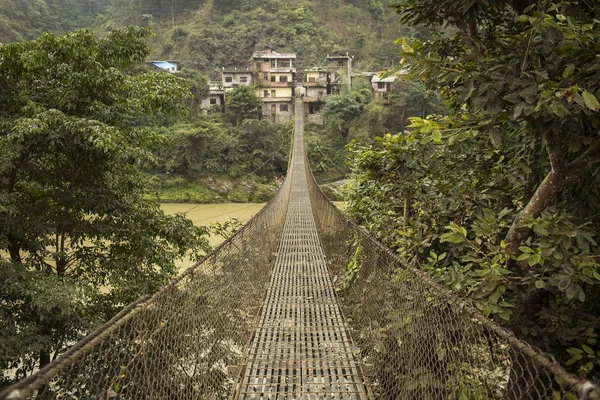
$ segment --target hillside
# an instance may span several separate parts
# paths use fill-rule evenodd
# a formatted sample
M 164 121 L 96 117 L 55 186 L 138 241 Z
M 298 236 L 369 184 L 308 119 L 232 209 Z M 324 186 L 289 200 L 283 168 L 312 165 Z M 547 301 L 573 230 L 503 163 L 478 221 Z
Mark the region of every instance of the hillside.
M 315 66 L 329 53 L 342 52 L 355 56 L 355 66 L 362 70 L 382 69 L 391 66 L 399 57 L 399 51 L 392 43 L 397 37 L 417 32 L 412 28 L 405 28 L 401 26 L 393 9 L 389 7 L 390 0 L 303 0 L 297 1 L 267 0 L 112 0 L 109 5 L 108 0 L 6 0 L 0 4 L 0 42 L 32 39 L 45 31 L 60 33 L 77 28 L 90 27 L 102 34 L 126 25 L 152 26 L 156 34 L 151 42 L 153 59 L 177 59 L 184 62 L 184 67 L 199 69 L 210 76 L 223 66 L 244 65 L 254 50 L 271 47 L 281 51 L 298 52 L 299 68 Z
M 16 41 L 31 40 L 45 32 L 62 33 L 79 28 L 92 27 L 95 18 L 105 12 L 109 0 L 1 0 L 0 5 L 0 43 L 6 43 Z

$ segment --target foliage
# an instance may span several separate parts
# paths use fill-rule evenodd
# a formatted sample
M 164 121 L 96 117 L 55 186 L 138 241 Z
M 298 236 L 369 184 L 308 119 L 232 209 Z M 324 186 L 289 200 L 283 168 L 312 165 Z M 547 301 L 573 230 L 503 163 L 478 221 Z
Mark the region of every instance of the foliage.
M 352 146 L 353 179 L 348 209 L 364 226 L 407 257 L 414 258 L 423 269 L 461 295 L 471 298 L 485 314 L 499 318 L 518 334 L 554 354 L 582 375 L 597 373 L 595 350 L 600 324 L 598 293 L 600 283 L 598 233 L 600 226 L 597 210 L 598 176 L 591 173 L 600 163 L 600 116 L 595 99 L 600 95 L 600 75 L 597 61 L 600 36 L 595 18 L 599 11 L 584 4 L 540 2 L 536 8 L 528 1 L 496 2 L 491 6 L 480 1 L 447 3 L 428 1 L 410 1 L 397 4 L 403 22 L 424 23 L 436 28 L 446 23 L 457 27 L 428 42 L 399 40 L 405 58 L 401 68 L 406 68 L 429 89 L 439 91 L 451 111 L 451 115 L 413 118 L 405 133 L 382 137 L 373 148 Z
M 209 227 L 209 231 L 211 235 L 215 235 L 220 236 L 225 239 L 228 239 L 245 225 L 237 218 L 231 218 L 223 223 L 217 222 L 211 222 Z
M 360 116 L 364 108 L 371 99 L 371 92 L 367 89 L 361 89 L 337 95 L 330 95 L 322 111 L 327 120 L 327 126 L 332 133 L 339 135 L 345 140 L 348 136 L 350 128 L 358 117 Z
M 225 115 L 225 120 L 235 126 L 239 126 L 245 119 L 259 119 L 262 115 L 262 102 L 258 96 L 257 97 L 254 87 L 242 85 L 227 92 L 225 96 L 225 101 L 227 105 Z
M 267 45 L 279 51 L 295 51 L 298 55 L 297 66 L 299 70 L 321 64 L 328 53 L 347 52 L 356 57 L 357 66 L 366 70 L 391 65 L 399 60 L 398 52 L 390 44 L 398 35 L 398 29 L 388 23 L 394 16 L 393 10 L 380 0 L 359 1 L 353 0 L 304 0 L 293 2 L 278 0 L 257 1 L 253 0 L 215 0 L 195 2 L 188 0 L 114 0 L 113 4 L 96 25 L 106 29 L 133 24 L 144 26 L 150 24 L 159 34 L 153 42 L 153 56 L 159 58 L 176 58 L 188 65 L 210 74 L 224 66 L 244 66 L 254 50 L 263 50 Z M 422 30 L 402 27 L 400 31 L 402 35 L 422 37 Z
M 116 31 L 99 40 L 89 31 L 78 31 L 59 37 L 47 34 L 32 42 L 10 44 L 0 47 L 0 131 L 0 294 L 2 300 L 0 337 L 9 338 L 10 346 L 3 346 L 0 358 L 2 369 L 12 368 L 20 378 L 45 364 L 66 346 L 139 296 L 153 292 L 176 272 L 174 260 L 187 254 L 196 257 L 208 246 L 203 229 L 197 228 L 181 215 L 165 216 L 156 203 L 145 199 L 145 180 L 137 167 L 154 161 L 150 149 L 162 139 L 138 124 L 140 120 L 154 116 L 178 114 L 184 111 L 183 101 L 188 90 L 184 80 L 163 73 L 127 74 L 133 64 L 144 60 L 149 53 L 145 42 L 151 33 L 149 29 L 130 28 Z
M 90 27 L 95 17 L 99 15 L 105 11 L 108 0 L 88 0 L 84 1 L 76 0 L 3 0 L 0 6 L 0 43 L 6 43 L 16 41 L 30 40 L 45 32 L 62 33 L 79 28 Z
M 209 96 L 209 87 L 207 78 L 198 71 L 185 68 L 178 72 L 178 77 L 182 78 L 187 80 L 190 86 L 191 97 L 188 101 L 188 106 L 193 114 L 200 112 L 200 108 L 202 101 Z

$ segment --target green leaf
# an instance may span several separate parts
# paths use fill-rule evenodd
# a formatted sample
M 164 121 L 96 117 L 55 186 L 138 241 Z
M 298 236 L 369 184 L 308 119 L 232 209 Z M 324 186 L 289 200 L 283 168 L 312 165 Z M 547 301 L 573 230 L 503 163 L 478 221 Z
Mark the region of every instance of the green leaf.
M 583 344 L 582 348 L 586 353 L 590 355 L 594 355 L 594 350 L 589 347 L 590 346 L 584 345 Z
M 528 262 L 529 266 L 533 266 L 540 263 L 541 259 L 541 255 L 539 254 L 533 254 L 528 260 Z
M 540 289 L 544 289 L 546 285 L 545 281 L 540 279 L 541 280 L 537 280 L 535 283 L 536 288 Z
M 520 246 L 519 249 L 521 252 L 526 253 L 533 253 L 533 251 L 530 247 L 524 246 Z
M 575 64 L 568 64 L 564 71 L 563 72 L 563 78 L 567 78 L 572 75 L 575 70 Z
M 411 55 L 414 54 L 414 49 L 410 46 L 407 44 L 402 44 L 402 49 L 403 53 Z
M 440 130 L 436 129 L 434 131 L 433 129 L 431 136 L 434 142 L 440 142 L 442 138 L 442 135 Z
M 595 96 L 595 95 L 587 91 L 582 92 L 582 96 L 586 106 L 591 110 L 595 111 L 599 111 L 600 109 L 600 103 L 596 97 Z

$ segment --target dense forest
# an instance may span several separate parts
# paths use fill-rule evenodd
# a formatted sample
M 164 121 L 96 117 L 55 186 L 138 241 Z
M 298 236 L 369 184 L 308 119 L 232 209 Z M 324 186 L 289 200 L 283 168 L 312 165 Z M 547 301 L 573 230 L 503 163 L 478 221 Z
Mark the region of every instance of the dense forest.
M 157 208 L 155 197 L 179 201 L 264 201 L 271 197 L 286 167 L 291 125 L 260 120 L 260 101 L 250 89 L 239 88 L 228 94 L 226 112 L 199 113 L 198 103 L 223 65 L 244 65 L 253 51 L 269 47 L 298 52 L 299 69 L 319 64 L 329 51 L 353 54 L 358 70 L 406 70 L 386 99 L 372 99 L 369 82 L 359 82 L 330 97 L 324 109 L 325 126 L 307 126 L 307 144 L 313 169 L 324 179 L 350 178 L 344 190 L 350 216 L 373 235 L 451 290 L 474 302 L 483 313 L 555 356 L 576 374 L 598 377 L 600 366 L 598 335 L 600 331 L 600 63 L 600 6 L 594 2 L 551 2 L 523 0 L 437 2 L 433 0 L 386 1 L 182 0 L 52 0 L 4 0 L 0 5 L 0 43 L 19 42 L 0 47 L 0 266 L 2 313 L 0 364 L 21 377 L 50 361 L 63 347 L 137 297 L 151 292 L 174 275 L 173 259 L 187 253 L 197 256 L 207 249 L 205 229 L 193 227 L 183 216 L 165 217 Z M 177 77 L 151 72 L 141 64 L 149 58 L 180 59 L 186 69 Z M 82 26 L 93 29 L 60 36 L 39 35 L 46 31 L 63 33 Z

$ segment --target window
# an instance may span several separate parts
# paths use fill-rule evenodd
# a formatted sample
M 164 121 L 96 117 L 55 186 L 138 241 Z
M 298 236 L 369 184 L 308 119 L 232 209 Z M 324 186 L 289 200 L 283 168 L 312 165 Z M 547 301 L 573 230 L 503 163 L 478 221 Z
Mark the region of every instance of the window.
M 288 105 L 286 104 L 281 104 L 279 110 L 280 108 L 280 112 L 288 112 Z
M 386 83 L 384 82 L 378 82 L 378 89 L 386 89 Z
M 316 82 L 316 78 L 314 77 L 309 77 L 308 80 L 309 83 L 314 83 Z
M 234 80 L 233 79 L 231 76 L 226 76 L 225 78 L 225 82 L 230 83 Z
M 264 72 L 263 75 L 263 80 L 268 81 L 269 79 L 269 74 L 266 72 Z
M 215 98 L 210 98 L 210 104 L 213 105 L 217 104 L 217 99 Z
M 271 113 L 274 114 L 276 113 L 276 105 L 271 105 Z
M 280 76 L 280 82 L 284 83 L 287 82 L 288 82 L 288 77 L 284 75 Z
M 271 90 L 271 97 L 277 97 L 276 94 L 276 90 Z
M 271 78 L 271 82 L 276 82 L 276 76 L 272 75 Z
M 269 92 L 268 90 L 264 90 L 264 94 L 263 92 L 264 96 L 262 97 L 269 97 Z
M 240 82 L 241 83 L 247 83 L 247 77 L 245 76 L 243 76 L 239 78 Z

